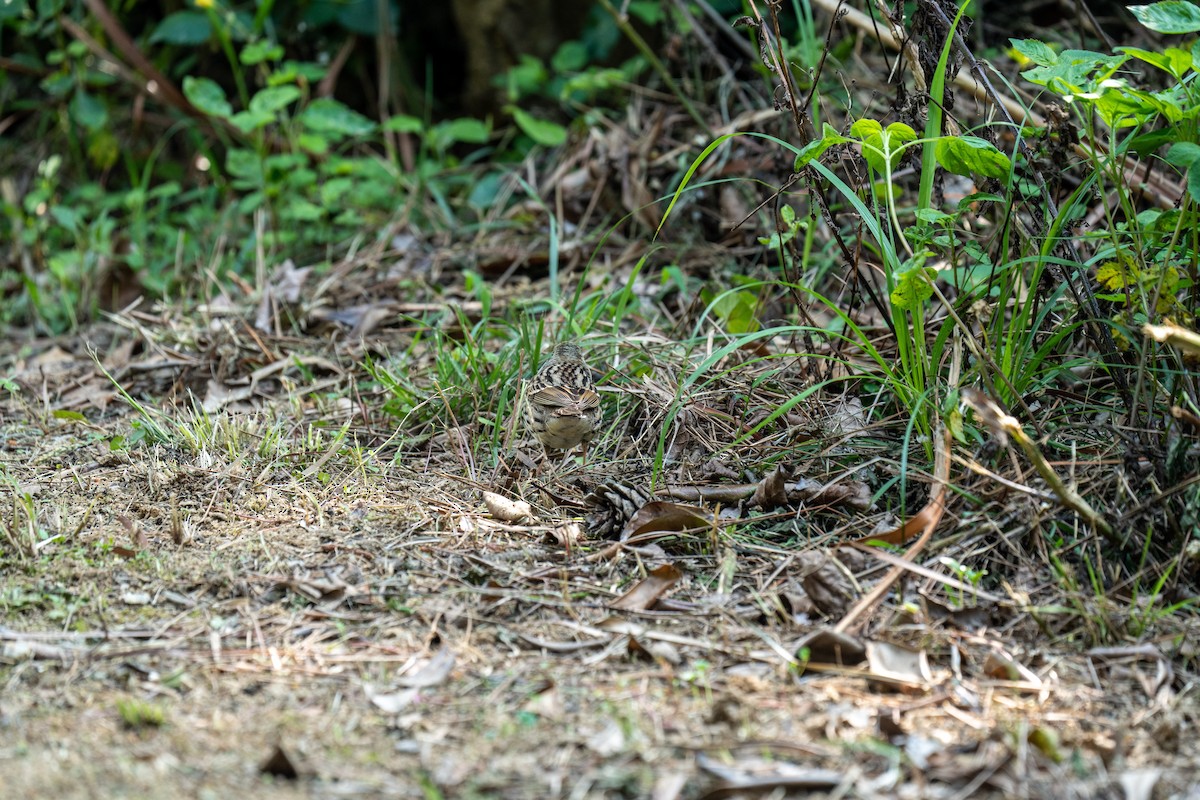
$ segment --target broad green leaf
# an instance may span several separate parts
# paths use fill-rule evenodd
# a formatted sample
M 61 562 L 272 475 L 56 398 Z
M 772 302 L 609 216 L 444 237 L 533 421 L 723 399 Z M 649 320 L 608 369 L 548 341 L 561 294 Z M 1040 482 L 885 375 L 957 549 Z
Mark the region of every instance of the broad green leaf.
M 178 11 L 165 17 L 150 36 L 150 43 L 164 42 L 181 45 L 195 45 L 205 43 L 211 38 L 212 28 L 207 14 L 197 11 Z
M 1039 40 L 1031 39 L 1013 39 L 1009 40 L 1014 50 L 1035 64 L 1043 67 L 1055 64 L 1058 59 L 1058 53 L 1049 45 Z
M 327 138 L 318 134 L 310 133 L 301 133 L 296 140 L 298 145 L 307 152 L 317 155 L 323 155 L 329 152 L 329 142 Z
M 852 125 L 850 131 L 852 136 L 862 140 L 871 135 L 878 135 L 882 133 L 883 127 L 879 121 L 867 118 L 856 120 Z
M 821 156 L 830 146 L 846 143 L 852 140 L 841 135 L 829 124 L 825 123 L 823 127 L 823 135 L 821 139 L 815 140 L 806 145 L 797 153 L 793 167 L 793 172 L 799 172 L 806 164 Z
M 228 118 L 232 113 L 232 107 L 226 98 L 224 90 L 214 81 L 208 78 L 198 78 L 191 76 L 185 76 L 183 84 L 183 91 L 188 100 L 199 110 L 208 115 L 224 118 Z
M 290 220 L 304 222 L 319 221 L 324 215 L 324 208 L 302 198 L 292 198 L 282 210 L 282 218 Z
M 952 221 L 953 217 L 951 215 L 934 208 L 923 208 L 917 210 L 916 215 L 919 220 L 932 224 L 938 224 L 947 221 Z
M 588 57 L 587 47 L 581 42 L 577 40 L 570 40 L 561 45 L 551 59 L 551 66 L 557 72 L 561 73 L 581 71 L 587 63 Z
M 385 120 L 382 125 L 383 130 L 404 133 L 414 133 L 422 131 L 425 127 L 423 121 L 416 117 L 408 115 L 395 115 Z
M 233 148 L 228 151 L 226 159 L 226 171 L 232 176 L 250 182 L 254 185 L 258 185 L 262 179 L 262 161 L 255 151 L 242 148 Z
M 257 91 L 251 99 L 249 105 L 249 111 L 257 113 L 264 113 L 271 114 L 284 108 L 302 96 L 299 88 L 293 85 L 270 87 Z
M 75 92 L 69 104 L 69 113 L 72 120 L 90 131 L 94 131 L 104 127 L 108 120 L 108 113 L 107 108 L 103 101 L 91 95 L 80 86 Z
M 969 176 L 973 174 L 991 178 L 1001 179 L 1007 176 L 1012 168 L 1010 159 L 989 142 L 978 137 L 966 135 L 955 137 L 947 136 L 938 140 L 935 149 L 936 160 L 947 171 L 960 175 Z
M 275 115 L 269 112 L 249 110 L 236 113 L 229 118 L 230 123 L 244 133 L 250 133 L 276 121 Z
M 1128 87 L 1123 80 L 1111 79 L 1104 82 L 1103 90 L 1098 95 L 1092 94 L 1088 95 L 1101 119 L 1110 127 L 1123 128 L 1146 123 L 1160 115 L 1172 122 L 1180 121 L 1181 113 L 1179 108 L 1148 93 Z
M 874 171 L 882 173 L 889 169 L 895 169 L 903 155 L 902 149 L 905 144 L 916 140 L 917 136 L 911 126 L 897 122 L 873 132 L 874 125 L 852 126 L 852 133 L 856 126 L 869 132 L 862 139 L 862 154 Z M 860 122 L 875 122 L 872 120 L 860 120 Z
M 60 409 L 52 412 L 52 416 L 56 419 L 80 422 L 87 422 L 87 418 L 80 412 L 64 409 Z
M 269 40 L 264 39 L 247 44 L 240 53 L 239 59 L 244 66 L 253 66 L 268 61 L 276 61 L 282 58 L 284 54 L 282 46 Z
M 1168 151 L 1166 155 L 1167 162 L 1173 165 L 1188 168 L 1192 167 L 1197 161 L 1200 161 L 1200 145 L 1189 142 L 1175 142 Z
M 1171 34 L 1186 34 L 1200 31 L 1200 7 L 1193 3 L 1185 0 L 1167 0 L 1149 5 L 1130 6 L 1129 11 L 1146 27 L 1156 32 Z
M 1190 52 L 1175 48 L 1169 48 L 1161 53 L 1149 51 L 1134 47 L 1116 47 L 1116 51 L 1125 53 L 1168 73 L 1180 80 L 1193 65 L 1193 56 Z
M 889 141 L 890 147 L 894 149 L 914 141 L 918 138 L 914 129 L 910 126 L 901 122 L 893 122 L 887 126 L 885 130 Z
M 534 117 L 518 107 L 513 105 L 508 105 L 504 109 L 512 114 L 518 126 L 521 130 L 538 144 L 550 147 L 555 147 L 564 143 L 568 137 L 566 128 L 552 121 L 539 119 Z
M 892 304 L 901 310 L 916 313 L 922 304 L 930 298 L 933 292 L 932 281 L 936 279 L 936 270 L 932 267 L 927 267 L 917 265 L 896 274 L 896 285 L 890 296 Z
M 1044 86 L 1063 96 L 1072 96 L 1097 90 L 1102 82 L 1111 77 L 1120 66 L 1128 60 L 1128 55 L 1109 55 L 1083 50 L 1066 50 L 1056 56 L 1053 62 L 1035 67 L 1022 73 L 1022 77 L 1035 84 Z
M 440 148 L 444 148 L 459 142 L 479 144 L 486 143 L 490 133 L 488 127 L 483 121 L 472 118 L 458 118 L 440 123 L 434 129 L 435 140 Z
M 376 126 L 373 121 L 332 98 L 319 98 L 308 105 L 300 115 L 300 119 L 308 130 L 322 133 L 352 136 L 364 136 L 372 132 Z
M 1187 176 L 1187 184 L 1189 194 L 1194 201 L 1200 202 L 1200 164 L 1193 163 L 1188 169 Z
M 26 0 L 0 0 L 0 21 L 18 18 L 24 14 L 27 6 Z

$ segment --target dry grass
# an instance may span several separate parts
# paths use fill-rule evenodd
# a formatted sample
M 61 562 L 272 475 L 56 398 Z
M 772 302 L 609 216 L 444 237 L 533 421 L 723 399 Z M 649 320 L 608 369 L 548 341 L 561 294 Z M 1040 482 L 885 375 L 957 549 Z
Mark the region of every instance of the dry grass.
M 146 419 L 118 403 L 97 414 L 110 386 L 76 341 L 49 364 L 11 352 L 6 357 L 25 390 L 4 406 L 5 532 L 4 578 L 0 772 L 12 796 L 266 796 L 372 794 L 407 797 L 747 797 L 811 784 L 829 793 L 935 796 L 1105 796 L 1132 770 L 1159 769 L 1162 796 L 1185 791 L 1197 766 L 1194 612 L 1168 613 L 1165 591 L 1107 561 L 1098 541 L 1055 547 L 1043 536 L 1071 519 L 1042 489 L 1032 496 L 965 469 L 975 456 L 958 445 L 947 517 L 915 566 L 844 545 L 897 526 L 902 425 L 865 421 L 871 405 L 824 390 L 755 431 L 785 399 L 813 385 L 810 362 L 735 352 L 702 381 L 688 378 L 712 348 L 681 346 L 658 334 L 618 343 L 602 334 L 585 340 L 606 383 L 607 425 L 593 461 L 528 468 L 537 452 L 505 418 L 495 460 L 487 431 L 500 411 L 478 400 L 478 415 L 441 428 L 449 400 L 437 387 L 399 425 L 377 413 L 385 396 L 362 394 L 361 347 L 346 339 L 243 336 L 227 325 L 219 343 L 174 322 L 170 329 L 143 324 L 94 328 L 110 372 L 136 398 L 207 389 L 211 411 L 167 410 L 172 441 L 124 446 Z M 833 623 L 897 562 L 903 566 L 899 589 L 868 609 L 860 641 L 901 662 L 801 665 L 811 633 Z M 662 514 L 623 543 L 594 538 L 583 521 L 591 489 L 616 484 L 640 487 L 644 498 L 696 506 L 709 517 Z M 406 354 L 405 373 L 433 372 L 446 351 L 411 345 L 411 332 L 384 328 L 375 332 L 374 351 Z M 1071 464 L 1075 482 L 1114 480 L 1110 442 L 1092 440 Z M 802 478 L 825 491 L 858 483 L 883 495 L 870 509 L 793 493 Z M 499 521 L 481 503 L 481 489 L 529 502 L 534 519 Z M 254 351 L 268 365 L 241 398 L 231 392 L 255 367 L 229 355 Z M 906 514 L 915 514 L 928 497 L 927 479 L 912 472 Z M 988 462 L 1017 484 L 1034 480 L 1012 457 Z M 263 774 L 277 746 L 287 754 L 298 776 Z M 1088 567 L 1102 571 L 1109 595 L 1088 588 Z M 48 410 L 87 409 L 87 421 Z M 172 352 L 170 391 L 160 362 Z

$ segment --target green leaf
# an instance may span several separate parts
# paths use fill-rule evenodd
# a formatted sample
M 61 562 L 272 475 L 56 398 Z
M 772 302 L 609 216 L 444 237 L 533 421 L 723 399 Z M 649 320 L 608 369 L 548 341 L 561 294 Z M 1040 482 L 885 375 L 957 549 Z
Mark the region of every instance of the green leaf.
M 72 120 L 90 131 L 94 131 L 104 127 L 109 119 L 107 109 L 103 101 L 90 95 L 81 86 L 75 92 L 69 104 L 68 110 Z
M 862 140 L 869 136 L 882 134 L 883 128 L 882 124 L 876 120 L 867 118 L 856 120 L 852 125 L 850 131 L 852 136 Z
M 285 108 L 293 102 L 301 97 L 301 92 L 299 88 L 292 85 L 287 86 L 271 87 L 260 90 L 250 99 L 249 110 L 256 113 L 264 112 L 270 114 Z
M 151 35 L 149 41 L 153 43 L 164 42 L 169 44 L 186 45 L 198 45 L 206 42 L 211 38 L 212 28 L 207 14 L 196 11 L 178 11 L 167 16 L 162 20 Z
M 261 128 L 276 121 L 275 115 L 268 112 L 258 111 L 240 111 L 229 118 L 230 123 L 232 124 L 244 133 L 248 133 Z
M 255 151 L 242 148 L 229 149 L 226 159 L 226 171 L 232 176 L 250 182 L 254 185 L 258 185 L 263 179 L 263 168 L 262 161 Z
M 26 0 L 0 0 L 0 21 L 18 18 L 23 15 L 27 7 Z
M 75 411 L 63 409 L 52 411 L 52 416 L 56 419 L 80 422 L 86 422 L 87 418 L 82 413 Z
M 1116 47 L 1116 51 L 1125 53 L 1168 73 L 1180 80 L 1193 65 L 1193 56 L 1190 52 L 1175 48 L 1169 48 L 1161 53 L 1144 50 L 1134 47 Z
M 422 131 L 425 127 L 423 121 L 416 117 L 408 115 L 397 115 L 389 118 L 383 122 L 382 126 L 383 130 L 404 133 L 416 133 Z
M 440 123 L 434 129 L 434 138 L 439 150 L 459 142 L 481 144 L 486 143 L 490 133 L 487 126 L 483 121 L 472 118 L 458 118 Z
M 187 99 L 199 110 L 207 115 L 224 118 L 228 118 L 232 113 L 232 107 L 226 98 L 224 90 L 214 81 L 208 78 L 197 78 L 189 75 L 184 78 L 183 85 L 183 92 Z
M 1031 82 L 1048 88 L 1060 95 L 1068 97 L 1097 90 L 1102 82 L 1112 76 L 1118 68 L 1128 60 L 1128 55 L 1107 55 L 1091 51 L 1079 50 L 1067 50 L 1053 56 L 1053 60 L 1023 72 L 1022 77 Z M 1018 40 L 1012 40 L 1015 47 Z
M 896 278 L 896 285 L 890 296 L 892 304 L 901 310 L 911 312 L 917 312 L 922 304 L 932 296 L 933 291 L 932 282 L 936 277 L 936 270 L 932 267 L 917 265 L 897 273 Z
M 177 11 L 172 14 L 168 14 L 150 35 L 150 43 L 164 42 L 171 44 L 202 44 L 212 38 L 212 26 L 209 22 L 209 15 L 198 11 Z
M 1171 34 L 1185 34 L 1200 31 L 1200 7 L 1185 0 L 1167 0 L 1149 5 L 1130 6 L 1129 10 L 1142 25 L 1156 32 Z
M 906 144 L 916 140 L 917 136 L 914 130 L 906 124 L 897 122 L 883 128 L 875 120 L 860 120 L 851 127 L 852 134 L 858 130 L 867 132 L 862 138 L 862 154 L 874 171 L 882 173 L 890 169 L 895 169 L 903 155 L 902 147 Z
M 312 133 L 301 133 L 296 140 L 298 145 L 307 152 L 317 155 L 323 155 L 328 153 L 330 144 L 328 138 Z
M 936 159 L 941 166 L 948 171 L 960 175 L 969 176 L 973 174 L 991 178 L 1003 179 L 1011 172 L 1011 160 L 989 142 L 978 137 L 965 135 L 956 137 L 947 136 L 938 140 L 935 150 Z
M 284 219 L 303 222 L 319 221 L 324 215 L 324 208 L 302 198 L 294 198 L 283 208 L 282 215 Z
M 283 57 L 284 52 L 283 47 L 269 40 L 264 39 L 247 44 L 242 50 L 239 57 L 242 65 L 247 66 L 257 65 L 266 61 L 277 61 Z
M 1188 191 L 1193 200 L 1200 202 L 1200 164 L 1193 163 L 1188 169 L 1187 174 L 1187 181 Z
M 801 149 L 797 154 L 794 161 L 793 172 L 799 172 L 805 165 L 818 158 L 830 147 L 837 144 L 846 143 L 852 141 L 842 135 L 826 122 L 823 127 L 823 134 L 821 139 L 812 141 Z
M 1009 43 L 1018 53 L 1033 63 L 1043 67 L 1055 65 L 1058 59 L 1058 53 L 1049 45 L 1039 40 L 1031 39 L 1018 39 L 1012 38 Z
M 1167 162 L 1173 165 L 1186 168 L 1191 168 L 1200 158 L 1200 145 L 1189 142 L 1175 142 L 1168 151 L 1166 155 Z
M 757 300 L 753 293 L 746 291 L 733 291 L 721 295 L 712 306 L 713 311 L 725 324 L 727 331 L 732 334 L 742 334 L 757 331 L 760 326 L 755 316 L 757 308 Z
M 364 136 L 374 131 L 377 126 L 372 120 L 331 98 L 321 98 L 312 102 L 300 115 L 300 119 L 308 130 L 322 133 L 352 136 Z
M 87 153 L 89 161 L 96 167 L 103 170 L 111 168 L 117 163 L 121 152 L 119 142 L 112 132 L 105 128 L 101 128 L 90 133 L 88 138 Z
M 551 59 L 551 66 L 556 72 L 563 73 L 580 71 L 588 62 L 588 52 L 586 46 L 578 40 L 570 40 L 560 46 Z
M 518 107 L 513 105 L 508 105 L 504 109 L 512 114 L 519 128 L 538 144 L 549 147 L 555 147 L 564 143 L 568 137 L 566 128 L 552 121 L 539 119 L 534 117 Z

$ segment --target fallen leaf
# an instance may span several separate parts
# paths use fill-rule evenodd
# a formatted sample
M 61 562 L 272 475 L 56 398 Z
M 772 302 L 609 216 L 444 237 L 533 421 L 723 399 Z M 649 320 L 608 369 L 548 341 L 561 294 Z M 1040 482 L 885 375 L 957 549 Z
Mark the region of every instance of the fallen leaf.
M 916 650 L 893 643 L 881 641 L 867 641 L 866 646 L 866 654 L 869 671 L 873 679 L 871 683 L 875 689 L 926 688 L 932 681 L 926 653 L 922 650 Z
M 786 505 L 788 501 L 788 497 L 785 487 L 786 471 L 782 466 L 778 466 L 760 481 L 750 501 L 753 506 L 767 510 Z
M 830 628 L 822 628 L 811 633 L 802 638 L 796 647 L 796 652 L 807 654 L 806 663 L 850 666 L 861 663 L 866 655 L 866 648 L 862 641 L 856 637 Z
M 703 507 L 684 505 L 663 501 L 653 501 L 642 506 L 625 525 L 618 540 L 624 542 L 647 533 L 670 531 L 680 531 L 711 527 L 714 521 L 713 515 Z
M 623 610 L 636 611 L 646 610 L 652 607 L 664 593 L 682 577 L 682 572 L 672 564 L 666 564 L 658 567 L 649 573 L 647 577 L 640 581 L 622 596 L 609 604 L 610 608 Z
M 418 665 L 415 671 L 410 675 L 402 675 L 395 680 L 398 685 L 413 688 L 421 688 L 434 686 L 443 683 L 451 673 L 456 661 L 454 653 L 447 647 L 443 646 L 432 657 L 422 664 Z

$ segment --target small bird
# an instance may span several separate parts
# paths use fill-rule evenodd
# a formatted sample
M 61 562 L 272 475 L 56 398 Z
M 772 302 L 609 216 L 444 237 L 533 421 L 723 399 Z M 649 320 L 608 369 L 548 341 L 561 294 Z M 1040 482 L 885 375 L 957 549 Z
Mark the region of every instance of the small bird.
M 529 385 L 525 405 L 525 415 L 527 427 L 544 447 L 547 455 L 553 450 L 570 450 L 581 444 L 585 462 L 588 443 L 592 440 L 599 414 L 600 398 L 595 389 L 591 371 L 583 361 L 580 347 L 571 341 L 555 345 L 552 356 L 543 363 Z

